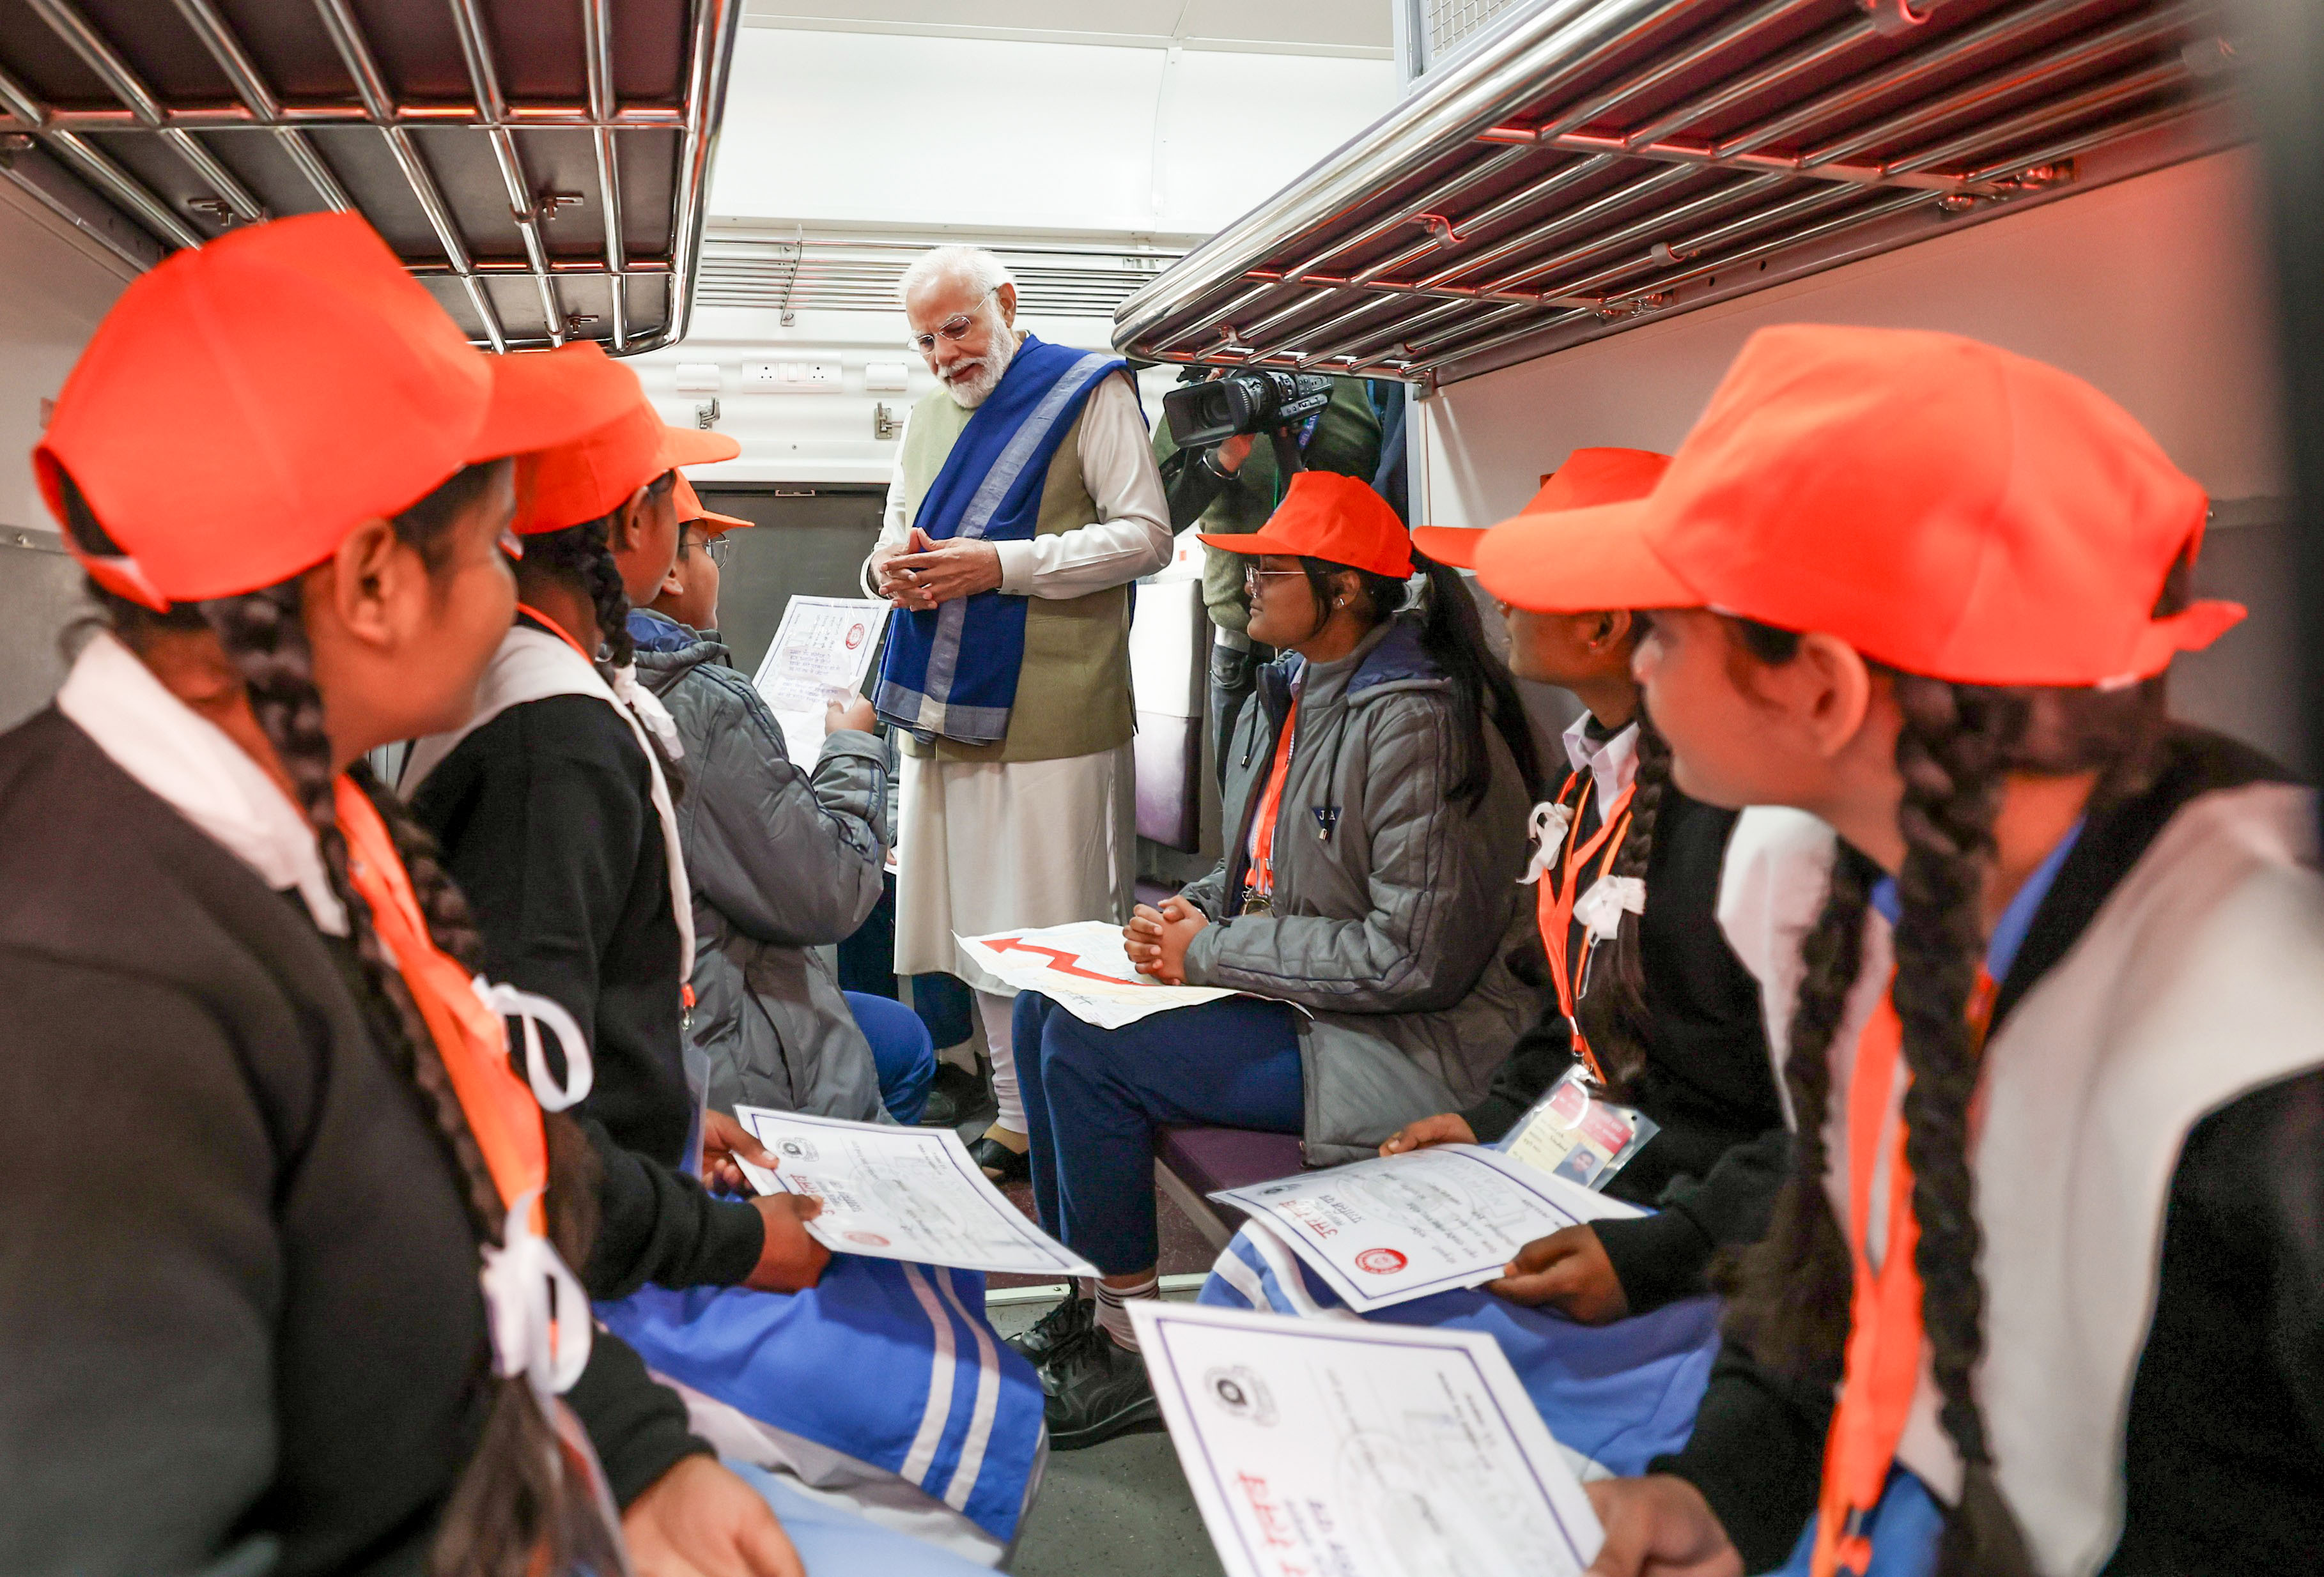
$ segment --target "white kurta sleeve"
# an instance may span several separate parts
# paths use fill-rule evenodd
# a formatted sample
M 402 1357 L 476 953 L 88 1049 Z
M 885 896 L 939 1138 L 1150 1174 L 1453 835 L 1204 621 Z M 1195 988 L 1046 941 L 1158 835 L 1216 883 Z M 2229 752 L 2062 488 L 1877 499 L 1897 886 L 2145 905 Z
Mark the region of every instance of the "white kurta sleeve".
M 1124 583 L 1161 569 L 1170 562 L 1173 547 L 1167 498 L 1134 390 L 1123 376 L 1109 375 L 1090 396 L 1081 420 L 1079 445 L 1084 483 L 1096 506 L 1097 521 L 1059 533 L 994 544 L 1001 558 L 1003 593 L 1056 599 L 1071 598 Z

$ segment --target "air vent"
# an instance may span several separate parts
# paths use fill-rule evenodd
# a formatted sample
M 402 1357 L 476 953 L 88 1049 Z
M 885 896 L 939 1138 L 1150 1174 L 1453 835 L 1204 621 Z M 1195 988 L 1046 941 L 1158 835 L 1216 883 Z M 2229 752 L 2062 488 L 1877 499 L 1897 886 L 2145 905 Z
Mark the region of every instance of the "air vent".
M 699 298 L 703 305 L 783 310 L 899 311 L 898 290 L 904 271 L 920 253 L 936 245 L 973 238 L 854 234 L 778 229 L 748 232 L 722 226 L 704 245 Z M 992 239 L 982 242 L 1000 256 L 1018 282 L 1019 311 L 1037 316 L 1110 318 L 1129 297 L 1179 259 L 1177 250 L 1133 250 L 1096 244 Z

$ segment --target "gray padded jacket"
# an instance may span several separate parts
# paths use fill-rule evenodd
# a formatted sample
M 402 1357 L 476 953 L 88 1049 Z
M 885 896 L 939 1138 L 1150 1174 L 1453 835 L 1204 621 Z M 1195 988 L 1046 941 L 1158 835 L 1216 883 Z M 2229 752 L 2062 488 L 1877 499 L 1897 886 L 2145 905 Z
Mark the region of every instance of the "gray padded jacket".
M 1305 1154 L 1310 1166 L 1359 1160 L 1408 1121 L 1472 1104 L 1521 1032 L 1541 1015 L 1540 992 L 1513 972 L 1508 956 L 1536 945 L 1524 872 L 1527 793 L 1506 745 L 1489 723 L 1482 730 L 1493 760 L 1489 789 L 1474 811 L 1446 802 L 1455 768 L 1448 679 L 1420 646 L 1416 625 L 1408 615 L 1373 631 L 1348 659 L 1310 665 L 1295 655 L 1259 670 L 1259 705 L 1244 707 L 1227 764 L 1226 822 L 1233 836 L 1221 866 L 1183 894 L 1214 921 L 1194 936 L 1185 955 L 1188 983 L 1245 989 L 1309 1009 L 1299 1028 L 1305 1092 Z M 1277 821 L 1273 907 L 1266 915 L 1238 915 L 1249 833 L 1296 683 L 1301 686 L 1296 726 Z
M 632 614 L 638 676 L 672 712 L 686 752 L 677 814 L 692 888 L 696 941 L 691 1037 L 710 1059 L 710 1105 L 725 1112 L 741 1104 L 863 1121 L 887 1121 L 870 1046 L 853 1019 L 822 948 L 850 936 L 880 901 L 887 842 L 887 749 L 872 734 L 845 729 L 826 737 L 811 777 L 789 761 L 779 724 L 747 679 L 731 667 L 715 632 L 695 632 L 656 613 Z

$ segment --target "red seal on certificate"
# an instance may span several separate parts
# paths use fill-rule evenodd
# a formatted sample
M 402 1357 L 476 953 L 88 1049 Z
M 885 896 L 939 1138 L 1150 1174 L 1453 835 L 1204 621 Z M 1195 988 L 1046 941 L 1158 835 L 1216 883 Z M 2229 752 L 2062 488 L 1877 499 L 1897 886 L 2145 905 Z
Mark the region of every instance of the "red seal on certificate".
M 868 627 L 862 622 L 851 624 L 844 637 L 844 644 L 847 650 L 853 651 L 862 646 L 868 634 Z
M 1355 1259 L 1355 1264 L 1360 1270 L 1376 1275 L 1390 1275 L 1404 1270 L 1407 1263 L 1406 1257 L 1399 1252 L 1389 1248 L 1373 1248 L 1360 1252 Z
M 871 1247 L 883 1247 L 891 1246 L 889 1239 L 878 1233 L 866 1231 L 856 1230 L 845 1232 L 842 1235 L 849 1242 Z

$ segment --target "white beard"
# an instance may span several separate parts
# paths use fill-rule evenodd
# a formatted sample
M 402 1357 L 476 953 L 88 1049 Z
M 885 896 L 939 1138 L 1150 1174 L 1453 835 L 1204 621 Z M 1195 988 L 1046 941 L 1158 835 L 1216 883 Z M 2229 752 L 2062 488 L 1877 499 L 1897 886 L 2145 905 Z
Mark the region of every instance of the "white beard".
M 982 404 L 1003 378 L 1019 345 L 1014 331 L 1002 324 L 994 324 L 991 345 L 985 355 L 971 362 L 960 363 L 944 381 L 945 389 L 956 404 L 971 410 Z

